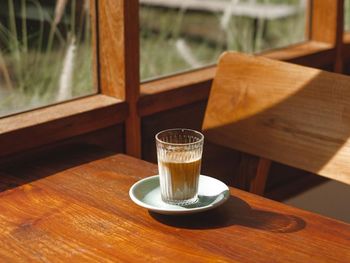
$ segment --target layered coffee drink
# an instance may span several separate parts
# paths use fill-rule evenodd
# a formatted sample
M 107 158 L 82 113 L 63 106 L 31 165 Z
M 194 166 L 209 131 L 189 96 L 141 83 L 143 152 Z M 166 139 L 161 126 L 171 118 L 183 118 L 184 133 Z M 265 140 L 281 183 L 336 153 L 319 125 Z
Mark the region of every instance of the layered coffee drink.
M 160 180 L 161 195 L 163 201 L 172 204 L 184 205 L 196 202 L 197 198 L 199 178 L 200 173 L 203 142 L 204 136 L 200 133 L 192 130 L 184 129 L 174 129 L 161 132 L 156 135 L 158 161 L 158 165 Z
M 167 200 L 171 199 L 178 200 L 188 200 L 196 197 L 198 186 L 199 177 L 201 165 L 201 158 L 196 160 L 190 160 L 183 162 L 162 161 L 161 159 L 159 162 L 159 172 L 164 179 L 160 181 L 164 184 L 169 186 L 167 187 L 164 186 L 160 188 L 166 190 L 162 194 Z

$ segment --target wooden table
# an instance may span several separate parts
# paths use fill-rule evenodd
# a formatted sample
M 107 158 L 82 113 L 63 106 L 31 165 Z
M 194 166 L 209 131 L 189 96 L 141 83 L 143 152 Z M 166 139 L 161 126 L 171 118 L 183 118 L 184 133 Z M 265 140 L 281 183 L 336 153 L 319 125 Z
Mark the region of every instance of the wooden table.
M 350 225 L 315 214 L 297 209 L 232 188 L 230 198 L 224 205 L 211 211 L 189 216 L 163 216 L 152 213 L 135 205 L 128 196 L 128 191 L 132 184 L 145 177 L 158 173 L 155 165 L 120 154 L 112 155 L 102 151 L 84 149 L 76 152 L 69 150 L 43 156 L 26 162 L 23 161 L 0 166 L 0 262 L 27 261 L 54 262 L 120 262 L 145 262 L 149 261 L 166 262 L 172 261 L 183 262 L 350 262 Z

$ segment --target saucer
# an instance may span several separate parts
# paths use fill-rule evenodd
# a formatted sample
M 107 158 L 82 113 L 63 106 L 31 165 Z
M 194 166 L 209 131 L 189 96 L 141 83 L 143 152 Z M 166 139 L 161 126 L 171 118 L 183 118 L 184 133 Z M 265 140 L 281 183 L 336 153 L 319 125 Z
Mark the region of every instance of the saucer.
M 230 194 L 229 189 L 226 184 L 214 178 L 202 175 L 199 177 L 198 200 L 196 203 L 184 206 L 169 204 L 162 201 L 161 197 L 159 181 L 159 176 L 155 175 L 141 180 L 137 182 L 130 188 L 129 195 L 133 202 L 140 206 L 161 214 L 175 215 L 176 214 L 188 214 L 200 212 L 212 209 L 222 204 L 229 198 Z

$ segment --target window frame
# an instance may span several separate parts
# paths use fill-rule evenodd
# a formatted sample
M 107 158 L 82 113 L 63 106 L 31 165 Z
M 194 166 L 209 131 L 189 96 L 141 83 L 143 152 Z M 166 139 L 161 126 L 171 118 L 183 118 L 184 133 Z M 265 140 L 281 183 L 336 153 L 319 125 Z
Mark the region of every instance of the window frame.
M 125 124 L 125 150 L 127 154 L 137 157 L 141 157 L 141 118 L 153 114 L 199 101 L 204 101 L 208 98 L 211 84 L 216 70 L 215 66 L 200 69 L 146 82 L 140 84 L 139 73 L 139 0 L 91 0 L 92 5 L 93 43 L 95 56 L 94 61 L 97 73 L 95 77 L 98 88 L 98 93 L 87 97 L 76 99 L 14 115 L 0 118 L 0 157 L 6 156 L 76 136 L 95 131 L 118 124 Z M 344 38 L 344 0 L 310 0 L 308 22 L 306 26 L 308 30 L 307 42 L 258 54 L 271 58 L 321 68 L 331 66 L 334 71 L 342 74 L 344 61 L 350 57 L 350 34 Z

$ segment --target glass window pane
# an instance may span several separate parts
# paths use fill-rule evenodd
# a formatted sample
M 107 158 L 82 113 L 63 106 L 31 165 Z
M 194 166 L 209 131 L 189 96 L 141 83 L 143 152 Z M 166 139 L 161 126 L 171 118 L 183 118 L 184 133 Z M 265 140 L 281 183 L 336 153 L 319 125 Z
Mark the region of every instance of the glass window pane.
M 345 31 L 349 31 L 350 29 L 350 0 L 345 0 L 344 3 L 345 4 L 344 11 L 344 29 Z
M 141 66 L 141 79 L 147 79 L 175 73 L 181 71 L 205 66 L 216 62 L 220 54 L 226 50 L 234 50 L 249 53 L 253 53 L 285 46 L 304 41 L 306 21 L 305 11 L 307 0 L 188 0 L 184 1 L 178 0 L 140 0 L 140 18 Z
M 96 92 L 93 77 L 92 43 L 89 0 L 0 0 L 0 116 L 6 115 L 82 96 Z

